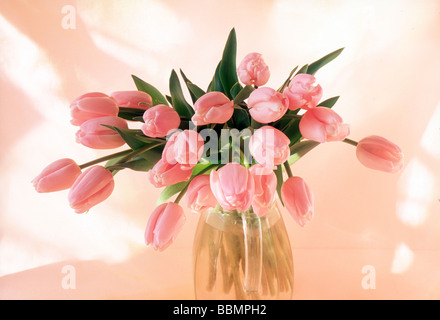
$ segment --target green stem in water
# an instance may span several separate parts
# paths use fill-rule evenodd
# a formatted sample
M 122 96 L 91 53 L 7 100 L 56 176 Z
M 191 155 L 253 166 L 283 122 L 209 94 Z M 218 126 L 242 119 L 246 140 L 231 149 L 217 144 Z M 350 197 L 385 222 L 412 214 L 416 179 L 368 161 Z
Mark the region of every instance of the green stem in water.
M 132 149 L 128 149 L 130 150 L 127 150 L 112 154 L 99 158 L 83 164 L 79 166 L 81 170 L 88 167 L 99 163 L 104 161 L 111 160 L 111 159 L 127 155 L 132 152 Z
M 346 143 L 354 146 L 357 147 L 358 143 L 358 142 L 347 138 L 345 139 L 341 142 L 345 142 Z
M 286 170 L 288 177 L 293 177 L 293 173 L 292 172 L 289 164 L 287 160 L 285 163 L 284 161 L 284 166 Z

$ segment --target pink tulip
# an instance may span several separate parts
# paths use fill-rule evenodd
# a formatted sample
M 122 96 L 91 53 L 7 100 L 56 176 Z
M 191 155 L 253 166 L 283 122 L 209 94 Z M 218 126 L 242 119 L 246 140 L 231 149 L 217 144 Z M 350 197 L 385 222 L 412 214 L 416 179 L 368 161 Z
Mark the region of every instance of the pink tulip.
M 102 125 L 107 125 L 124 129 L 128 128 L 127 123 L 123 118 L 113 117 L 108 117 L 94 118 L 87 121 L 82 124 L 76 134 L 76 141 L 81 144 L 88 147 L 96 149 L 107 149 L 116 148 L 122 146 L 125 142 L 118 133 L 111 129 Z
M 212 123 L 224 123 L 228 121 L 232 116 L 234 111 L 234 103 L 227 96 L 220 92 L 213 91 L 207 93 L 202 96 L 195 102 L 194 107 L 195 113 L 192 117 L 192 121 L 196 126 L 204 125 Z
M 171 164 L 163 160 L 163 158 L 156 163 L 152 169 L 147 172 L 147 177 L 151 184 L 157 188 L 172 185 L 179 182 L 186 181 L 191 177 L 192 172 L 192 168 L 179 164 L 180 163 Z
M 275 199 L 277 180 L 275 173 L 271 169 L 266 168 L 259 164 L 254 164 L 256 165 L 251 166 L 249 170 L 253 177 L 255 186 L 254 198 L 253 201 L 252 206 L 256 214 L 261 217 L 268 213 L 268 209 L 273 203 Z
M 245 167 L 237 163 L 228 163 L 217 171 L 213 170 L 210 175 L 210 181 L 211 189 L 219 204 L 226 210 L 234 210 L 245 211 L 249 209 L 252 203 L 255 187 L 253 177 Z
M 153 107 L 145 111 L 143 115 L 144 124 L 142 125 L 141 129 L 144 134 L 149 137 L 164 137 L 170 133 L 174 130 L 178 129 L 181 122 L 179 114 L 172 108 L 162 104 Z
M 64 158 L 66 159 L 60 159 L 52 163 L 43 169 L 41 173 L 36 177 L 32 181 L 33 184 L 37 192 L 42 193 L 59 191 L 64 190 L 70 188 L 81 173 L 81 168 L 71 159 Z
M 150 95 L 142 91 L 131 90 L 133 91 L 117 91 L 110 94 L 110 96 L 114 98 L 119 106 L 120 107 L 133 108 L 142 109 L 146 110 L 152 106 L 152 99 Z
M 248 99 L 248 106 L 250 114 L 254 120 L 264 124 L 276 121 L 280 119 L 286 112 L 288 108 L 289 101 L 282 94 L 271 88 L 267 87 L 262 87 L 253 91 L 250 95 Z
M 145 241 L 147 245 L 152 245 L 153 249 L 156 250 L 162 251 L 171 245 L 183 226 L 186 220 L 183 209 L 180 205 L 172 202 L 164 203 L 155 208 L 148 221 L 145 233 Z
M 270 72 L 268 67 L 262 58 L 262 55 L 259 53 L 249 53 L 245 57 L 240 64 L 237 69 L 237 73 L 240 81 L 246 85 L 252 85 L 261 86 L 265 85 L 268 81 L 270 76 Z
M 171 164 L 178 163 L 190 167 L 194 167 L 198 162 L 203 154 L 204 148 L 204 140 L 202 136 L 196 131 L 192 130 L 186 130 L 175 133 L 168 140 L 164 148 L 163 153 L 163 159 L 167 162 Z
M 325 107 L 316 107 L 307 111 L 300 120 L 299 127 L 301 133 L 304 138 L 316 141 L 322 143 L 328 141 L 341 141 L 349 135 L 350 131 L 349 125 L 344 123 L 341 117 L 333 110 Z
M 289 102 L 289 110 L 296 110 L 300 108 L 307 110 L 313 108 L 317 106 L 322 96 L 322 89 L 320 85 L 316 83 L 316 79 L 313 75 L 305 74 L 297 74 L 292 80 L 287 88 L 283 92 L 284 96 L 288 98 Z
M 360 140 L 356 149 L 356 154 L 359 161 L 368 168 L 391 173 L 395 173 L 401 171 L 404 166 L 404 156 L 401 150 L 397 145 L 386 139 L 379 136 L 373 135 Z
M 289 138 L 281 131 L 271 126 L 264 126 L 254 131 L 254 132 L 249 141 L 249 150 L 251 154 L 257 162 L 267 168 L 272 169 L 275 165 L 279 165 L 285 162 L 290 157 L 290 150 L 289 146 L 290 142 Z
M 305 226 L 313 218 L 314 210 L 314 196 L 311 190 L 307 185 L 303 179 L 299 177 L 289 177 L 283 184 L 281 190 L 281 194 L 283 202 L 288 211 L 293 218 L 300 226 Z
M 71 117 L 71 125 L 79 126 L 86 121 L 95 118 L 109 116 L 117 116 L 119 112 L 119 108 L 115 100 L 103 93 L 97 92 L 93 92 L 84 94 L 72 101 L 70 105 Z
M 210 183 L 210 175 L 199 175 L 194 178 L 190 183 L 187 190 L 186 194 L 186 198 L 187 206 L 194 212 L 199 213 L 209 208 L 213 208 L 217 205 L 217 201 L 214 195 L 211 190 Z
M 102 166 L 96 165 L 85 170 L 77 179 L 69 191 L 68 198 L 70 205 L 75 211 L 77 213 L 82 213 L 87 211 L 91 208 L 107 199 L 113 191 L 114 187 L 113 174 Z

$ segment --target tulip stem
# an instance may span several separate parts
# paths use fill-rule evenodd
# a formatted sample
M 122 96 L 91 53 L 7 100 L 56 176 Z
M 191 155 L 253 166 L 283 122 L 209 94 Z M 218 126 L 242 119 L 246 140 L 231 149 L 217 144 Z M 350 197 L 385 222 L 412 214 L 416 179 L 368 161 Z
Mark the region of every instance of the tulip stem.
M 79 166 L 81 170 L 85 168 L 101 162 L 113 159 L 118 157 L 127 155 L 132 152 L 132 149 L 128 149 L 130 150 L 127 150 L 112 154 L 99 158 L 83 164 Z
M 346 143 L 354 146 L 357 147 L 358 143 L 359 142 L 346 138 L 342 141 Z
M 286 170 L 288 177 L 293 177 L 293 173 L 292 172 L 288 161 L 286 161 L 285 163 L 284 161 L 284 166 Z

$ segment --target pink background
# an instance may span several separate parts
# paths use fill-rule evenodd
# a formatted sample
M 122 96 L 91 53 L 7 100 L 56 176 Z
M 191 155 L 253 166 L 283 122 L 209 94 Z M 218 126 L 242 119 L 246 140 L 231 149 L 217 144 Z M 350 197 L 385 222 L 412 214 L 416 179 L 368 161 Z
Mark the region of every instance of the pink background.
M 69 101 L 83 93 L 91 91 L 135 90 L 130 75 L 135 74 L 168 94 L 168 80 L 171 70 L 182 68 L 194 83 L 206 88 L 214 71 L 230 29 L 236 27 L 238 42 L 238 60 L 253 50 L 262 53 L 272 73 L 268 86 L 278 87 L 294 66 L 311 62 L 340 47 L 346 47 L 341 56 L 317 74 L 326 98 L 342 95 L 334 109 L 351 125 L 351 138 L 357 140 L 371 134 L 383 135 L 401 146 L 406 156 L 406 169 L 400 174 L 392 175 L 367 169 L 358 163 L 352 146 L 340 143 L 329 143 L 321 146 L 293 166 L 294 173 L 303 177 L 314 191 L 316 199 L 315 219 L 302 229 L 283 211 L 292 244 L 295 267 L 295 299 L 440 299 L 440 293 L 440 101 L 440 2 L 435 0 L 357 1 L 213 1 L 48 1 L 0 0 L 0 138 L 1 154 L 0 215 L 1 223 L 0 254 L 0 299 L 193 299 L 191 249 L 198 216 L 187 212 L 187 223 L 175 243 L 166 252 L 158 253 L 144 245 L 143 232 L 160 190 L 151 187 L 142 173 L 124 172 L 117 175 L 115 191 L 109 199 L 84 215 L 75 215 L 67 204 L 67 192 L 37 195 L 29 181 L 47 164 L 59 158 L 70 157 L 82 163 L 108 153 L 82 147 L 73 141 L 76 128 L 69 124 Z M 76 289 L 64 289 L 62 283 L 69 265 L 75 269 Z M 65 5 L 73 5 L 75 29 L 64 29 Z M 367 266 L 375 270 L 375 289 L 364 288 L 363 282 Z

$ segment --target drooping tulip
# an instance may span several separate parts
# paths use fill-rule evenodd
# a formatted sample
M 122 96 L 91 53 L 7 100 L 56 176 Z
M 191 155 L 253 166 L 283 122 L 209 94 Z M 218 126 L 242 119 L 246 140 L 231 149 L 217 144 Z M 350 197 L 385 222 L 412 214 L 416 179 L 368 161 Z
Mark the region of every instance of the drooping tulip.
M 300 120 L 299 127 L 301 133 L 304 138 L 316 141 L 322 143 L 332 141 L 341 141 L 349 135 L 350 131 L 349 125 L 344 123 L 341 117 L 333 110 L 325 107 L 316 107 L 307 111 Z
M 96 165 L 85 170 L 76 180 L 69 191 L 68 198 L 70 205 L 75 211 L 77 213 L 82 213 L 87 211 L 91 208 L 107 199 L 113 191 L 114 187 L 114 181 L 112 173 L 102 166 Z
M 404 166 L 404 156 L 402 151 L 399 146 L 381 136 L 373 135 L 362 139 L 359 142 L 356 149 L 356 156 L 361 163 L 368 168 L 391 173 L 395 173 L 401 171 Z
M 192 172 L 192 168 L 187 166 L 182 165 L 178 163 L 171 164 L 163 160 L 162 157 L 147 173 L 147 178 L 154 187 L 159 188 L 175 184 L 176 183 L 189 180 L 191 176 Z
M 262 87 L 253 91 L 250 95 L 247 103 L 251 117 L 258 122 L 266 124 L 272 122 L 279 120 L 286 112 L 288 108 L 288 99 L 284 97 L 281 93 L 271 88 L 267 87 Z
M 191 120 L 195 125 L 199 126 L 208 124 L 213 123 L 224 123 L 228 121 L 232 116 L 234 112 L 234 104 L 225 94 L 216 91 L 212 91 L 207 93 L 202 96 L 195 102 L 194 107 L 195 113 L 192 117 Z
M 179 114 L 175 110 L 168 106 L 160 104 L 146 110 L 143 116 L 144 123 L 141 127 L 142 132 L 147 136 L 155 138 L 158 137 L 165 137 L 173 131 L 179 128 L 181 121 Z
M 162 158 L 167 162 L 171 164 L 178 163 L 190 167 L 194 167 L 198 162 L 203 155 L 204 147 L 204 140 L 202 136 L 196 131 L 192 130 L 184 130 L 179 132 L 174 133 L 168 140 L 164 148 Z
M 268 67 L 262 58 L 262 54 L 253 52 L 246 55 L 239 65 L 237 69 L 237 73 L 240 80 L 243 84 L 248 85 L 252 85 L 261 86 L 265 85 L 268 81 L 270 77 L 270 72 Z
M 259 164 L 255 164 L 250 167 L 249 171 L 252 175 L 254 180 L 255 187 L 254 198 L 252 204 L 252 206 L 256 214 L 261 217 L 268 213 L 268 209 L 273 203 L 275 199 L 276 192 L 277 180 L 276 176 L 273 170 L 267 168 Z
M 322 96 L 322 89 L 320 85 L 316 83 L 316 79 L 313 75 L 305 74 L 297 74 L 291 81 L 288 87 L 284 89 L 283 94 L 289 101 L 289 105 L 288 106 L 290 110 L 296 110 L 300 108 L 303 109 L 308 110 L 317 106 Z
M 145 233 L 145 242 L 147 245 L 151 245 L 154 250 L 162 251 L 171 245 L 182 228 L 186 220 L 183 209 L 180 205 L 172 202 L 164 203 L 155 208 L 148 221 Z
M 44 193 L 65 190 L 70 188 L 81 173 L 81 170 L 74 160 L 66 158 L 62 159 L 59 159 L 45 167 L 39 175 L 32 180 L 34 186 L 36 191 L 40 193 Z
M 252 203 L 255 188 L 253 176 L 250 173 L 245 167 L 237 163 L 228 163 L 217 171 L 215 170 L 211 171 L 210 180 L 211 189 L 219 204 L 226 210 L 234 210 L 245 211 L 249 209 Z
M 301 177 L 289 177 L 283 184 L 281 190 L 281 194 L 283 202 L 289 213 L 297 223 L 301 226 L 305 226 L 313 218 L 314 212 L 314 195 L 309 187 Z
M 72 101 L 70 105 L 71 119 L 71 125 L 79 126 L 86 121 L 95 118 L 110 116 L 117 116 L 119 112 L 119 108 L 115 100 L 107 95 L 103 93 L 97 92 L 93 92 L 84 94 Z
M 106 125 L 124 129 L 128 129 L 127 123 L 124 119 L 112 116 L 106 117 L 94 118 L 82 123 L 79 129 L 76 133 L 76 141 L 81 144 L 90 148 L 97 149 L 110 149 L 119 147 L 125 144 L 125 142 L 117 132 L 105 126 Z
M 254 132 L 249 141 L 249 151 L 256 161 L 267 168 L 272 169 L 275 165 L 279 165 L 285 162 L 290 157 L 290 150 L 289 146 L 290 142 L 289 138 L 281 131 L 271 126 L 264 126 L 254 131 Z
M 210 175 L 200 175 L 195 177 L 190 183 L 187 190 L 186 195 L 186 200 L 187 206 L 194 212 L 199 213 L 209 208 L 215 207 L 217 205 L 217 201 L 213 193 L 210 186 Z
M 150 95 L 142 91 L 132 90 L 126 91 L 117 91 L 110 94 L 110 96 L 114 98 L 119 106 L 119 107 L 134 108 L 146 110 L 152 106 L 152 99 Z

